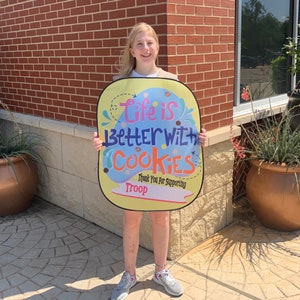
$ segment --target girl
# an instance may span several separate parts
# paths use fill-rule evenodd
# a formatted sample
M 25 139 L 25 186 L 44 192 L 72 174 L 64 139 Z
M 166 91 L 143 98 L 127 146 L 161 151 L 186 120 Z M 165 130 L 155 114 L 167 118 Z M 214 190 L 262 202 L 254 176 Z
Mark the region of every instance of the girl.
M 169 78 L 178 80 L 177 76 L 163 70 L 156 65 L 156 61 L 159 50 L 159 45 L 158 38 L 153 28 L 149 25 L 145 23 L 139 23 L 133 27 L 129 35 L 120 64 L 119 74 L 114 79 L 129 77 L 158 77 Z M 173 296 L 179 296 L 184 293 L 181 285 L 176 279 L 171 276 L 170 271 L 166 268 L 169 237 L 169 211 L 156 211 L 150 213 L 152 224 L 152 239 L 154 252 L 155 270 L 153 280 L 157 283 L 163 286 L 167 293 Z M 139 245 L 139 231 L 143 213 L 138 211 L 130 211 L 124 210 L 123 217 L 123 244 L 125 271 L 119 283 L 113 290 L 111 300 L 118 300 L 124 299 L 128 296 L 130 288 L 136 284 L 136 263 Z M 102 145 L 102 141 L 98 136 L 97 132 L 94 132 L 93 145 L 97 151 L 101 150 Z M 206 138 L 206 131 L 202 128 L 199 138 L 201 144 L 204 145 Z

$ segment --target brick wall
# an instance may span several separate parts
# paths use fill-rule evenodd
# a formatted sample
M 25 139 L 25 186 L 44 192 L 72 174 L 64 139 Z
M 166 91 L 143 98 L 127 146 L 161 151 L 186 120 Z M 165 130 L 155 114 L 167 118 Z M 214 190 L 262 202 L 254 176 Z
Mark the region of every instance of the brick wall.
M 235 16 L 235 0 L 175 0 L 169 1 L 168 10 L 168 30 L 169 58 L 168 63 L 180 74 L 180 80 L 188 84 L 195 94 L 199 102 L 202 115 L 202 121 L 207 129 L 213 129 L 222 127 L 232 123 L 232 115 L 234 84 L 234 50 Z
M 115 71 L 115 63 L 125 42 L 130 27 L 139 21 L 144 21 L 154 26 L 160 37 L 160 55 L 159 64 L 167 70 L 179 73 L 179 79 L 188 84 L 195 93 L 201 108 L 203 122 L 206 128 L 212 129 L 231 124 L 232 113 L 234 73 L 234 0 L 171 0 L 167 1 L 153 0 L 102 1 L 98 0 L 32 0 L 3 0 L 0 5 L 0 96 L 14 110 L 22 113 L 89 126 L 96 126 L 96 106 L 99 93 L 111 79 Z

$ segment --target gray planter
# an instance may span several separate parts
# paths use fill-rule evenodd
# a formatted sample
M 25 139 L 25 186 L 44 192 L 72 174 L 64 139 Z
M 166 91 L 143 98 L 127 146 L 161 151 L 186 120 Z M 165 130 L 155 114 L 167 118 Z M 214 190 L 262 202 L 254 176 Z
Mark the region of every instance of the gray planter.
M 287 104 L 287 110 L 291 115 L 292 116 L 291 121 L 291 127 L 293 131 L 297 129 L 299 129 L 300 131 L 300 89 L 296 89 L 287 93 L 288 97 L 289 95 L 289 100 Z

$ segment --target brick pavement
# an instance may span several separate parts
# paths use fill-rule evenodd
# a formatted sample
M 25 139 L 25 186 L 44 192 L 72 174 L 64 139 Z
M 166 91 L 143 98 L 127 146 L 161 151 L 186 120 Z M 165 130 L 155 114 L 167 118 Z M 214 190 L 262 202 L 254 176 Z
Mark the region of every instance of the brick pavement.
M 119 280 L 123 270 L 122 257 L 122 239 L 83 219 L 44 201 L 37 200 L 32 208 L 21 214 L 0 219 L 0 299 L 9 300 L 29 299 L 34 300 L 47 299 L 56 300 L 110 300 L 111 289 Z M 253 223 L 243 222 L 237 218 L 234 223 L 177 260 L 169 263 L 172 274 L 182 282 L 186 292 L 178 299 L 185 300 L 227 300 L 300 299 L 300 231 L 285 233 L 270 230 Z M 140 248 L 137 266 L 138 283 L 129 295 L 128 300 L 164 300 L 173 299 L 165 294 L 162 288 L 151 281 L 153 270 L 153 256 L 150 251 Z

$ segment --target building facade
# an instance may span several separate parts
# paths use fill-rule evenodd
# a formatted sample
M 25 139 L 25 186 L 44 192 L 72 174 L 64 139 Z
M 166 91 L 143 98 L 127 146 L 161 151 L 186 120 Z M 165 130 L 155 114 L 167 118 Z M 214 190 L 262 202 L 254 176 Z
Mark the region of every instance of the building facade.
M 111 80 L 116 71 L 116 63 L 120 55 L 130 29 L 135 23 L 143 21 L 153 26 L 159 35 L 160 47 L 159 66 L 176 74 L 193 91 L 198 101 L 203 125 L 208 131 L 207 146 L 204 151 L 205 174 L 203 187 L 199 197 L 188 207 L 171 213 L 171 237 L 169 257 L 174 259 L 225 226 L 232 222 L 232 182 L 233 154 L 230 139 L 230 126 L 233 122 L 235 59 L 235 44 L 236 0 L 169 0 L 165 1 L 151 0 L 100 0 L 47 0 L 17 1 L 7 0 L 0 3 L 0 98 L 14 111 L 17 121 L 29 130 L 36 131 L 46 137 L 52 149 L 43 153 L 47 163 L 49 177 L 41 171 L 38 195 L 46 200 L 58 205 L 117 234 L 122 235 L 122 211 L 108 202 L 100 192 L 97 173 L 97 154 L 91 144 L 92 133 L 96 130 L 96 110 L 98 97 L 101 91 Z M 141 244 L 151 250 L 151 240 L 149 229 L 150 219 L 145 215 L 141 231 Z M 8 122 L 9 117 L 2 111 L 0 117 Z

